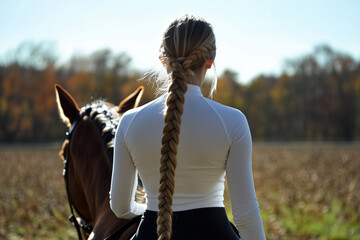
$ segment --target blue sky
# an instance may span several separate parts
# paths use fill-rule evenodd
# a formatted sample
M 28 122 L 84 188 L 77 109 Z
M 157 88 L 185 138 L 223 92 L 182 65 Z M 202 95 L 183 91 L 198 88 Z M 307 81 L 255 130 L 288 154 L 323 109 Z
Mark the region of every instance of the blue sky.
M 103 48 L 108 48 L 117 53 L 125 51 L 132 57 L 132 66 L 140 70 L 148 70 L 158 65 L 158 50 L 162 33 L 168 24 L 176 17 L 189 13 L 200 16 L 212 23 L 217 39 L 217 49 L 216 66 L 218 74 L 228 68 L 238 72 L 240 81 L 247 82 L 260 73 L 270 73 L 279 74 L 283 68 L 284 60 L 298 57 L 313 50 L 315 46 L 324 43 L 329 44 L 333 49 L 350 54 L 356 59 L 360 59 L 360 1 L 356 0 L 311 0 L 257 0 L 249 1 L 235 0 L 229 1 L 193 0 L 171 1 L 121 1 L 65 0 L 59 1 L 31 0 L 2 0 L 0 4 L 0 56 L 4 57 L 9 50 L 13 50 L 21 43 L 25 41 L 44 42 L 51 42 L 55 44 L 59 62 L 67 61 L 74 53 L 86 55 Z

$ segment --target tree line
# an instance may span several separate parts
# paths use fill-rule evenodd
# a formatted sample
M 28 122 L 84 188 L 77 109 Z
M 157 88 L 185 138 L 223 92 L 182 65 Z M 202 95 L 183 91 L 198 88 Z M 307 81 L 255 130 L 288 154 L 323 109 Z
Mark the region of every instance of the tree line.
M 326 45 L 314 47 L 314 51 L 287 61 L 282 74 L 278 76 L 259 75 L 247 84 L 239 83 L 237 72 L 227 69 L 218 78 L 218 89 L 214 96 L 214 100 L 241 110 L 247 117 L 254 140 L 271 140 L 275 141 L 306 140 L 354 141 L 360 139 L 360 61 L 347 54 L 336 51 Z M 125 53 L 115 53 L 108 49 L 102 49 L 85 56 L 74 56 L 63 64 L 57 64 L 58 59 L 53 49 L 46 44 L 25 42 L 8 55 L 6 60 L 0 63 L 0 142 L 34 142 L 55 141 L 63 139 L 66 127 L 59 119 L 55 98 L 53 84 L 58 83 L 72 94 L 80 106 L 99 98 L 117 104 L 140 85 L 146 86 L 141 105 L 155 98 L 152 83 L 137 81 L 143 74 L 130 66 L 131 58 Z M 204 86 L 204 96 L 209 89 Z

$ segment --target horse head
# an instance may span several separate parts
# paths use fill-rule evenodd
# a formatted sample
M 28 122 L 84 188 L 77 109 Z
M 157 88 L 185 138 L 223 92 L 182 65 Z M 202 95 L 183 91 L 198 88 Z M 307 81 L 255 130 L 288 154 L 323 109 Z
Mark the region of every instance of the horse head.
M 69 129 L 68 133 L 68 137 L 64 142 L 60 154 L 63 159 L 65 164 L 64 171 L 64 175 L 70 207 L 72 214 L 71 221 L 77 227 L 79 239 L 90 236 L 89 239 L 103 239 L 114 231 L 114 229 L 126 223 L 127 220 L 117 218 L 113 213 L 110 208 L 108 195 L 110 186 L 112 166 L 113 144 L 114 137 L 117 125 L 122 114 L 128 110 L 137 107 L 141 98 L 144 88 L 140 87 L 116 106 L 103 101 L 97 101 L 80 108 L 72 96 L 64 89 L 60 85 L 55 85 L 56 96 L 60 117 L 67 125 Z M 74 216 L 73 210 L 78 215 L 85 224 L 79 223 Z M 137 227 L 128 230 L 128 235 L 132 234 Z M 122 236 L 126 239 L 126 231 Z M 79 225 L 83 230 L 80 234 Z

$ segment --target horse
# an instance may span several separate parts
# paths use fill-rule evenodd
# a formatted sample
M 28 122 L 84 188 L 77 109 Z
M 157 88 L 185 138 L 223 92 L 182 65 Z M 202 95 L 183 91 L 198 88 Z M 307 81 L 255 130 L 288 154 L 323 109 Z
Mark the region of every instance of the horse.
M 79 239 L 118 239 L 122 240 L 129 239 L 135 233 L 141 218 L 132 219 L 134 220 L 121 219 L 115 216 L 110 207 L 109 200 L 109 194 L 112 170 L 113 144 L 115 132 L 121 116 L 125 112 L 130 109 L 137 107 L 141 98 L 144 88 L 141 86 L 124 100 L 117 107 L 111 104 L 101 100 L 95 101 L 85 106 L 80 109 L 72 96 L 63 88 L 57 84 L 54 86 L 60 117 L 69 127 L 68 137 L 63 143 L 61 150 L 59 154 L 64 162 L 64 169 L 63 173 L 71 212 L 69 219 L 76 228 Z M 80 217 L 75 218 L 75 213 Z

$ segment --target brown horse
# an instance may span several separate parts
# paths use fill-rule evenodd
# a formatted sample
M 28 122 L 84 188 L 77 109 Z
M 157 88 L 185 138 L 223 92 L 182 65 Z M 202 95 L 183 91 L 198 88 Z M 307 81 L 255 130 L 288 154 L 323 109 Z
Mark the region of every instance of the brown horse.
M 62 119 L 69 127 L 69 134 L 68 139 L 64 141 L 60 154 L 65 163 L 64 172 L 65 181 L 72 215 L 70 219 L 77 229 L 79 239 L 83 238 L 94 239 L 103 239 L 109 236 L 112 239 L 128 239 L 135 233 L 139 221 L 131 221 L 117 218 L 110 208 L 109 199 L 109 194 L 112 168 L 113 142 L 116 128 L 119 122 L 121 115 L 126 111 L 137 106 L 143 93 L 143 87 L 139 87 L 136 91 L 120 103 L 117 107 L 103 101 L 96 101 L 80 109 L 71 95 L 58 85 L 55 85 L 56 96 L 60 115 Z M 81 222 L 73 216 L 73 207 L 80 218 Z M 81 225 L 81 231 L 78 229 Z

